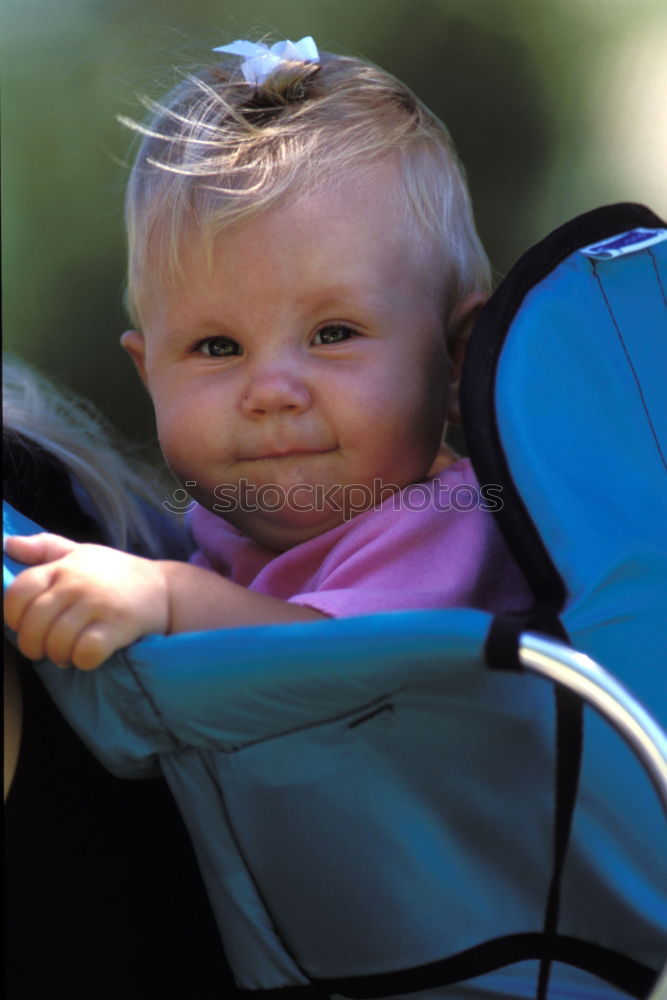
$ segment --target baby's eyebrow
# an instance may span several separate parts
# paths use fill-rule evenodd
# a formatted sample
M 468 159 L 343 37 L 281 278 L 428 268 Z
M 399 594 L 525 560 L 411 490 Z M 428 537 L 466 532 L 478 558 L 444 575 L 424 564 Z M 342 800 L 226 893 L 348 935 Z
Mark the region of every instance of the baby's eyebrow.
M 203 313 L 198 315 L 189 316 L 177 323 L 170 323 L 168 316 L 165 322 L 160 328 L 160 332 L 168 339 L 173 340 L 205 338 L 210 337 L 226 337 L 234 340 L 234 334 L 231 323 L 225 321 L 223 317 Z
M 325 310 L 329 308 L 335 310 L 341 307 L 349 306 L 375 310 L 387 307 L 383 296 L 362 287 L 353 281 L 324 286 L 316 291 L 306 291 L 296 300 L 307 306 Z

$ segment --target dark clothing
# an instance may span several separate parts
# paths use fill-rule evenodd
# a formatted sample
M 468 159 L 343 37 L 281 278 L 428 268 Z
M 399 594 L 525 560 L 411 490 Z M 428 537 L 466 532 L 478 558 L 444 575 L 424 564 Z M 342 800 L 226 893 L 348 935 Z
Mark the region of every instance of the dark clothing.
M 5 994 L 9 1000 L 155 1000 L 172 997 L 187 1000 L 219 1000 L 235 992 L 190 842 L 169 791 L 161 779 L 135 782 L 114 778 L 95 760 L 58 712 L 27 660 L 19 666 L 23 698 L 23 731 L 17 770 L 5 808 Z M 6 497 L 13 505 L 47 529 L 80 540 L 104 542 L 99 526 L 80 509 L 65 469 L 46 452 L 16 437 L 4 443 Z

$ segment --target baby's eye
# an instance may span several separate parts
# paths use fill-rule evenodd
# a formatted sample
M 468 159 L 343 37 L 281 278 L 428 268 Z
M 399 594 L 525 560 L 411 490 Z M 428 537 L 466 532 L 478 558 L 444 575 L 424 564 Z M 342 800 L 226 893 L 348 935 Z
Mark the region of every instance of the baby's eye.
M 228 357 L 237 355 L 241 353 L 241 349 L 238 343 L 230 338 L 222 337 L 212 337 L 201 341 L 196 345 L 196 350 L 208 356 L 216 358 Z
M 313 339 L 313 344 L 318 345 L 336 344 L 350 339 L 356 335 L 355 331 L 345 325 L 332 324 L 321 328 L 315 335 Z

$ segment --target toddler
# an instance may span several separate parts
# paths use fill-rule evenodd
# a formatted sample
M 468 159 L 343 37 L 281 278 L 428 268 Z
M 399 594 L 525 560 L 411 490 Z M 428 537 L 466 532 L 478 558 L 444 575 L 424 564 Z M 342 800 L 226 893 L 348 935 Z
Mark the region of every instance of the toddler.
M 139 637 L 247 624 L 301 622 L 387 610 L 464 606 L 503 611 L 527 604 L 526 587 L 497 532 L 490 511 L 499 499 L 476 484 L 468 461 L 457 461 L 442 440 L 447 422 L 458 419 L 457 390 L 466 344 L 476 314 L 487 297 L 490 271 L 475 231 L 463 174 L 443 125 L 398 80 L 359 59 L 318 53 L 312 38 L 268 47 L 243 41 L 223 48 L 225 59 L 188 78 L 159 104 L 146 127 L 128 188 L 129 302 L 134 327 L 121 338 L 154 402 L 161 449 L 169 466 L 197 504 L 190 517 L 196 550 L 190 562 L 152 560 L 47 534 L 7 540 L 9 555 L 30 566 L 7 592 L 6 617 L 25 656 L 90 670 Z

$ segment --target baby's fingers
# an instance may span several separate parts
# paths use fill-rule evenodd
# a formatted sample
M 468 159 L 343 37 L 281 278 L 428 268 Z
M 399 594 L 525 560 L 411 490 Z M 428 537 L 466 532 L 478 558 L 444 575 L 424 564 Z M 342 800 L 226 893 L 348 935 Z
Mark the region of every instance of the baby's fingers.
M 5 540 L 5 550 L 10 557 L 16 561 L 28 565 L 35 565 L 54 561 L 68 554 L 77 547 L 77 543 L 58 535 L 47 533 L 40 533 L 30 536 L 8 536 Z
M 5 621 L 17 634 L 17 643 L 20 650 L 29 659 L 38 660 L 47 655 L 46 650 L 47 638 L 56 620 L 67 612 L 67 599 L 65 595 L 47 587 L 34 571 L 25 571 L 7 591 L 5 602 Z M 62 655 L 54 661 L 62 664 L 68 662 L 67 655 L 63 660 Z
M 27 658 L 35 661 L 47 658 L 61 667 L 72 665 L 82 670 L 93 670 L 104 662 L 117 650 L 139 636 L 126 622 L 100 620 L 99 610 L 85 602 L 70 603 L 68 593 L 55 589 L 47 589 L 32 598 L 23 609 L 17 629 L 17 643 L 20 650 Z
M 77 637 L 69 658 L 73 666 L 83 671 L 92 671 L 104 663 L 115 652 L 126 645 L 128 641 L 122 634 L 107 623 L 97 621 L 89 624 L 81 630 Z
M 49 591 L 51 574 L 48 567 L 38 567 L 26 570 L 18 575 L 6 591 L 4 601 L 4 617 L 6 622 L 14 631 L 19 632 L 26 611 L 32 602 L 41 594 L 45 594 Z
M 89 631 L 94 627 L 88 608 L 79 604 L 65 609 L 56 614 L 43 639 L 43 646 L 39 658 L 46 657 L 58 666 L 65 667 L 73 663 L 78 667 L 77 656 L 79 645 Z M 83 649 L 84 662 L 92 664 L 81 669 L 91 669 L 107 658 L 102 649 L 100 661 L 90 662 L 95 660 L 95 649 L 89 649 L 85 643 Z M 26 632 L 30 630 L 29 622 L 30 608 L 25 616 Z
M 81 670 L 88 671 L 95 669 L 107 660 L 123 643 L 121 639 L 114 636 L 114 630 L 106 623 L 90 619 L 83 607 L 72 607 L 58 615 L 53 622 L 44 639 L 42 657 L 46 656 L 55 664 L 62 667 L 72 665 Z

